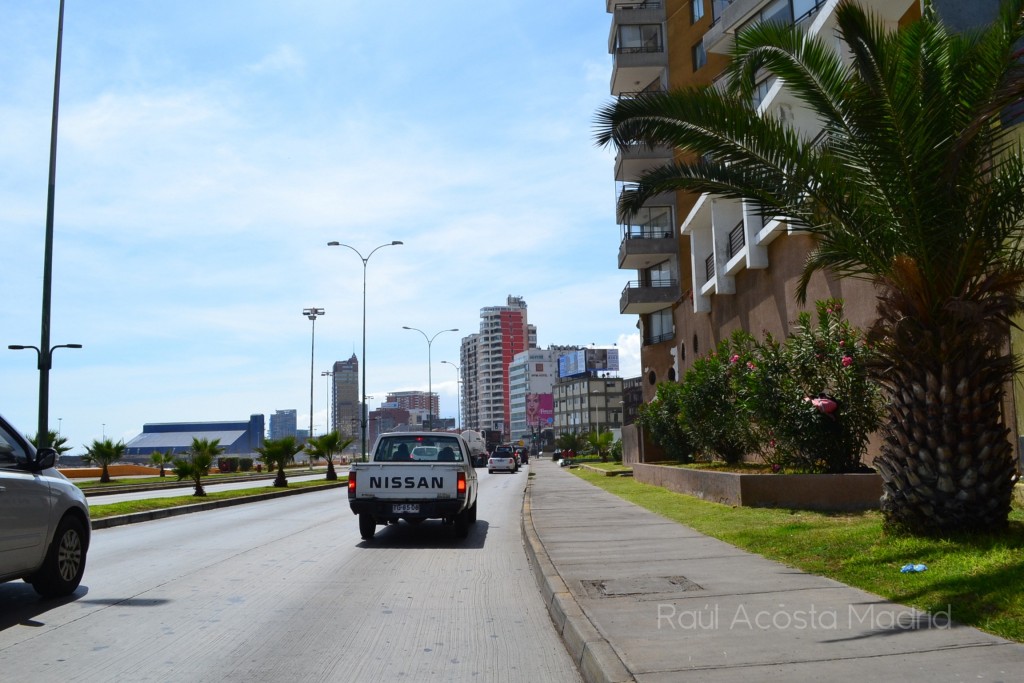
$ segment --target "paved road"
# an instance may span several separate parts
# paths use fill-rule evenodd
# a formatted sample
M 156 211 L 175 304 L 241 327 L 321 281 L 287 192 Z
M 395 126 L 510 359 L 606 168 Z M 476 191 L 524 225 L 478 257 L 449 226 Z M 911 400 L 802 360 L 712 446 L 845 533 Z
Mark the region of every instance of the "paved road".
M 523 549 L 520 520 L 526 473 L 489 475 L 482 470 L 479 520 L 464 541 L 455 540 L 452 528 L 436 522 L 380 528 L 371 543 L 360 541 L 356 517 L 349 512 L 343 488 L 97 531 L 82 588 L 69 600 L 41 602 L 24 583 L 0 584 L 0 679 L 7 681 L 382 681 L 581 681 L 550 621 Z

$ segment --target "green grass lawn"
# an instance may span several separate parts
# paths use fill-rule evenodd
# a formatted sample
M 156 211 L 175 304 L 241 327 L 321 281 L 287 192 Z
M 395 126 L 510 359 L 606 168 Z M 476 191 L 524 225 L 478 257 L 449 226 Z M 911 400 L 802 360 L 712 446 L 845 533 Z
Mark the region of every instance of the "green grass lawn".
M 145 499 L 141 500 L 90 506 L 90 517 L 94 520 L 114 516 L 139 512 L 143 512 L 203 503 L 210 501 L 248 497 L 284 490 L 283 488 L 263 487 L 217 492 L 210 492 L 204 497 L 198 497 L 191 495 L 162 498 Z M 340 477 L 335 483 L 324 480 L 297 482 L 290 482 L 287 488 L 292 489 L 308 488 L 330 484 L 342 485 L 347 482 L 347 477 Z
M 712 503 L 622 477 L 609 477 L 577 468 L 572 471 L 586 481 L 670 519 L 741 548 L 815 574 L 822 575 L 900 603 L 932 612 L 949 610 L 954 621 L 1024 643 L 1024 505 L 1019 505 L 1011 514 L 1010 527 L 1006 533 L 964 536 L 944 539 L 907 537 L 884 532 L 880 512 L 832 514 L 778 509 L 735 507 Z M 928 568 L 926 572 L 902 574 L 899 569 L 907 563 L 924 563 Z

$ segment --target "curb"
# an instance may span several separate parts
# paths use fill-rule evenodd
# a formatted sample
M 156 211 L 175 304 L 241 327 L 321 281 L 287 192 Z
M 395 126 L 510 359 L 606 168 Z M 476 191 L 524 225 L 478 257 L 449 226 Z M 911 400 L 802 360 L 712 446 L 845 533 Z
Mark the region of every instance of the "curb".
M 532 494 L 532 471 L 524 493 L 521 521 L 525 548 L 548 611 L 554 625 L 583 679 L 588 683 L 635 683 L 636 680 L 609 643 L 599 632 L 583 611 L 553 564 L 533 525 L 531 500 Z
M 249 496 L 207 502 L 115 516 L 92 520 L 91 525 L 92 530 L 105 529 L 130 524 L 160 519 L 198 512 L 284 497 L 346 486 L 346 482 L 342 481 L 315 486 L 277 491 Z

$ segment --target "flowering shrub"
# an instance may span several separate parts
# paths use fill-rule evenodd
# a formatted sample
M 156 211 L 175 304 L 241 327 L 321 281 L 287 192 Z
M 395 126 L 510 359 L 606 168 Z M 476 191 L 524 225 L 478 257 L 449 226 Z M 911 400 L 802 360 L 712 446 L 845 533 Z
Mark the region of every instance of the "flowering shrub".
M 881 397 L 879 387 L 868 379 L 866 366 L 872 355 L 860 331 L 843 318 L 841 300 L 817 301 L 817 323 L 812 325 L 811 313 L 800 313 L 791 336 L 781 343 L 768 334 L 761 343 L 741 331 L 719 344 L 714 352 L 696 361 L 679 384 L 660 383 L 656 400 L 641 409 L 639 422 L 665 450 L 675 454 L 686 448 L 704 458 L 740 462 L 746 455 L 758 454 L 777 471 L 835 473 L 863 471 L 861 461 L 870 435 L 880 425 Z
M 747 387 L 747 402 L 756 418 L 761 440 L 767 447 L 764 454 L 766 460 L 781 467 L 806 472 L 840 473 L 864 470 L 861 460 L 870 435 L 880 424 L 881 395 L 878 386 L 869 380 L 866 367 L 871 354 L 862 334 L 843 318 L 841 300 L 817 301 L 817 324 L 812 325 L 810 312 L 799 314 L 793 334 L 781 344 L 769 336 L 757 346 L 757 366 Z
M 658 385 L 655 398 L 649 403 L 640 405 L 636 421 L 650 437 L 652 441 L 658 444 L 664 451 L 667 456 L 680 462 L 693 462 L 693 448 L 684 425 L 681 402 L 682 385 L 672 382 L 663 382 Z
M 756 433 L 752 427 L 752 415 L 744 397 L 749 393 L 746 387 L 757 364 L 753 355 L 753 337 L 741 331 L 736 331 L 730 339 L 721 341 L 713 353 L 697 360 L 683 377 L 680 398 L 684 427 L 696 451 L 710 459 L 720 459 L 730 463 L 740 462 L 745 455 L 757 449 Z

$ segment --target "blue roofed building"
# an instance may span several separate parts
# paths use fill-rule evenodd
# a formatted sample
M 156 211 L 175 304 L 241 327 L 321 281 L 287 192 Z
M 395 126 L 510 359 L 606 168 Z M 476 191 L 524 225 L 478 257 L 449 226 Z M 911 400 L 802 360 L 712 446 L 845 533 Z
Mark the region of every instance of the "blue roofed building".
M 224 455 L 252 455 L 263 445 L 264 429 L 264 415 L 255 413 L 246 421 L 163 423 L 144 424 L 142 433 L 132 439 L 126 444 L 125 459 L 130 460 L 140 458 L 148 459 L 152 453 L 169 451 L 175 454 L 187 452 L 191 447 L 194 438 L 211 440 L 218 439 Z

